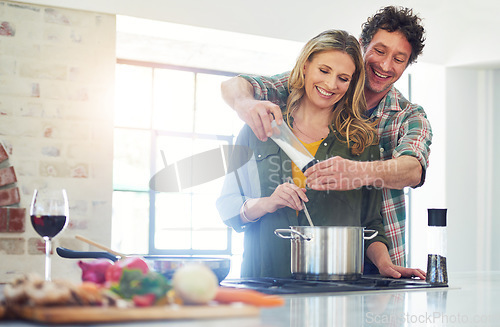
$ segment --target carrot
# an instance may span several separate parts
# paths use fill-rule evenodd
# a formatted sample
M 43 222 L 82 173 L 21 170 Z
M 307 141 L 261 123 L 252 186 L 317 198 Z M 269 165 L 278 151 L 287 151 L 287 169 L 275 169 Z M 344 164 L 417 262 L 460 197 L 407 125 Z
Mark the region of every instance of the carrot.
M 227 287 L 218 287 L 214 300 L 220 303 L 230 303 L 239 302 L 251 305 L 263 307 L 269 307 L 280 306 L 284 305 L 284 300 L 282 297 L 274 295 L 268 295 L 254 290 L 233 288 Z

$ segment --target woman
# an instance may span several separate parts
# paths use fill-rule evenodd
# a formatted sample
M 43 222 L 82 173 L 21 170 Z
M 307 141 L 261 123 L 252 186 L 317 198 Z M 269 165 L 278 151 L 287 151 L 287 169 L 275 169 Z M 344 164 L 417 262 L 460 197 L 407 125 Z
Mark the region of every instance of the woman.
M 404 276 L 414 275 L 424 278 L 424 271 L 394 266 L 389 257 L 380 211 L 381 190 L 362 188 L 349 191 L 314 191 L 305 189 L 305 177 L 271 138 L 265 142 L 260 142 L 246 124 L 239 135 L 236 144 L 251 149 L 256 158 L 226 177 L 221 197 L 217 200 L 217 207 L 225 223 L 236 230 L 245 232 L 242 268 L 242 277 L 290 277 L 290 242 L 274 235 L 274 229 L 309 225 L 302 210 L 302 201 L 309 202 L 308 209 L 315 226 L 362 226 L 380 232 L 375 238 L 365 242 L 367 262 L 373 262 L 381 272 L 390 268 L 400 272 Z M 336 156 L 358 161 L 379 160 L 379 152 L 373 127 L 363 117 L 366 107 L 363 91 L 365 74 L 360 47 L 356 39 L 344 31 L 329 30 L 318 35 L 305 45 L 290 76 L 289 83 L 290 94 L 284 117 L 293 132 L 319 161 Z M 244 161 L 233 155 L 229 164 Z

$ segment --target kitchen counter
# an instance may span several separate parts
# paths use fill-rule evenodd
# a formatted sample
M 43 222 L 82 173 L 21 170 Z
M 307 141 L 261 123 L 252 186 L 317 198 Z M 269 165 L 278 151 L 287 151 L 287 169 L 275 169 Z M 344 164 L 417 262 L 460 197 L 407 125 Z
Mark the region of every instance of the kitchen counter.
M 284 327 L 325 326 L 420 326 L 424 325 L 435 326 L 498 326 L 500 319 L 500 313 L 497 302 L 500 295 L 500 272 L 477 272 L 472 273 L 450 273 L 449 278 L 450 283 L 448 288 L 441 288 L 372 292 L 347 293 L 341 294 L 335 293 L 316 295 L 311 294 L 301 295 L 285 296 L 286 302 L 284 307 L 268 309 L 262 309 L 259 317 L 234 319 L 235 318 L 200 320 L 165 321 L 92 325 L 96 326 L 139 326 L 143 327 L 154 326 L 202 326 L 206 327 L 233 326 L 243 327 L 274 326 Z M 19 321 L 3 321 L 0 325 L 21 326 L 33 326 L 37 324 Z

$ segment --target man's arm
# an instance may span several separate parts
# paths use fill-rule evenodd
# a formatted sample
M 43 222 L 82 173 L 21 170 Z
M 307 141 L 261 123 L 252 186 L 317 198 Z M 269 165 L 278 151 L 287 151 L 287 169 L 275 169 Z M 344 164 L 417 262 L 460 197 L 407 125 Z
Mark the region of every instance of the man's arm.
M 264 142 L 272 135 L 271 123 L 274 118 L 280 125 L 282 121 L 282 116 L 280 107 L 268 101 L 255 100 L 253 87 L 248 81 L 241 77 L 234 77 L 226 81 L 222 82 L 221 87 L 222 96 L 224 100 L 230 107 L 234 109 L 242 120 L 249 125 L 257 137 Z
M 399 134 L 404 136 L 398 139 L 398 145 L 392 152 L 393 158 L 381 161 L 359 162 L 336 157 L 328 159 L 308 169 L 305 173 L 308 186 L 316 190 L 348 190 L 357 188 L 361 186 L 368 185 L 393 189 L 402 189 L 407 186 L 414 187 L 421 186 L 424 182 L 432 138 L 432 132 L 430 124 L 422 108 L 416 105 L 406 118 L 404 123 L 400 128 Z
M 368 164 L 372 166 L 370 170 L 372 171 L 369 184 L 380 188 L 382 187 L 392 189 L 402 189 L 408 186 L 414 187 L 420 184 L 422 175 L 422 167 L 418 159 L 412 156 L 406 155 L 384 161 L 379 161 L 369 162 Z
M 415 186 L 420 183 L 422 174 L 422 167 L 417 158 L 410 156 L 401 156 L 393 159 L 382 161 L 354 161 L 342 158 L 337 156 L 323 161 L 308 169 L 305 173 L 307 180 L 307 185 L 311 188 L 317 190 L 351 190 L 362 186 L 369 185 L 381 188 L 398 189 L 402 189 L 407 186 Z

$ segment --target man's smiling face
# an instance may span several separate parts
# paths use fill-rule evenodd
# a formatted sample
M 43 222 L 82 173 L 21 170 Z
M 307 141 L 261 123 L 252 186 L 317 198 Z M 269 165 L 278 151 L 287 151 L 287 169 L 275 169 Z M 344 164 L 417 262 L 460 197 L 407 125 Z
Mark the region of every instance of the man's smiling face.
M 412 47 L 404 35 L 400 32 L 391 32 L 381 29 L 375 35 L 366 48 L 364 57 L 366 72 L 365 91 L 376 93 L 387 92 L 392 86 L 401 76 L 408 65 L 408 61 L 412 51 Z

